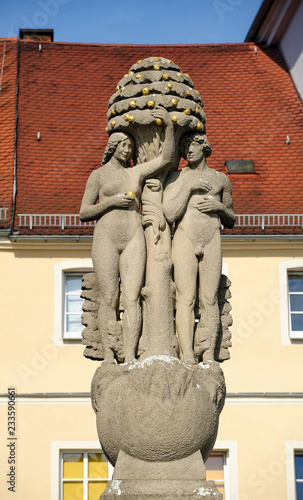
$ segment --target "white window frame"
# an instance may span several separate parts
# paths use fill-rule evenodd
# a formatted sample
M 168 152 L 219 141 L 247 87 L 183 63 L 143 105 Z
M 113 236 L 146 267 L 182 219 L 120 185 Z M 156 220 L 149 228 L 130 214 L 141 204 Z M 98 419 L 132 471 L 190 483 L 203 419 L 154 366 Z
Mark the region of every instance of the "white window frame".
M 225 458 L 224 463 L 223 469 L 224 473 L 224 482 L 225 500 L 238 500 L 239 495 L 238 490 L 238 466 L 237 445 L 237 441 L 227 441 L 216 441 L 215 445 L 213 449 L 212 453 L 224 453 Z
M 71 342 L 69 339 L 64 339 L 64 335 L 65 325 L 64 327 L 65 317 L 64 313 L 65 309 L 65 274 L 70 273 L 76 273 L 93 271 L 92 259 L 82 259 L 80 260 L 64 261 L 54 265 L 54 341 L 55 345 L 65 345 Z M 81 345 L 81 340 L 71 339 L 73 343 L 72 345 Z
M 87 455 L 89 453 L 98 453 L 102 452 L 99 441 L 52 441 L 51 446 L 51 500 L 62 500 L 62 487 L 63 483 L 62 478 L 62 474 L 63 454 L 68 453 L 82 453 Z M 86 470 L 84 466 L 83 488 L 85 489 L 88 483 L 86 475 Z M 113 471 L 113 467 L 108 461 L 109 473 L 109 481 L 112 477 Z
M 303 337 L 303 333 L 299 336 L 295 335 L 295 336 L 291 333 L 290 316 L 289 296 L 288 277 L 288 271 L 295 271 L 293 270 L 303 271 L 303 259 L 293 259 L 291 260 L 280 263 L 279 268 L 280 290 L 280 300 L 281 322 L 281 341 L 282 345 L 290 345 L 295 344 L 302 343 Z
M 285 441 L 286 451 L 286 463 L 287 485 L 287 500 L 296 500 L 296 488 L 295 465 L 295 452 L 303 453 L 303 441 Z
M 303 269 L 302 268 L 300 269 L 289 270 L 288 273 L 288 302 L 289 324 L 289 332 L 290 338 L 294 340 L 303 339 L 303 329 L 299 330 L 293 330 L 292 327 L 291 317 L 293 313 L 295 313 L 298 311 L 291 311 L 291 295 L 297 294 L 303 296 L 303 292 L 291 292 L 289 288 L 289 277 L 294 273 L 298 274 L 299 275 L 301 274 L 303 279 Z M 298 312 L 303 315 L 302 311 Z

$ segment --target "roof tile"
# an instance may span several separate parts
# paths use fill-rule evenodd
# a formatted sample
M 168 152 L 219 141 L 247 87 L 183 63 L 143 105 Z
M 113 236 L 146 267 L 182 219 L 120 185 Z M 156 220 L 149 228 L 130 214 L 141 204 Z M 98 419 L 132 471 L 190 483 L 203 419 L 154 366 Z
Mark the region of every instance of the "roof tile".
M 303 213 L 303 198 L 297 182 L 302 176 L 303 147 L 301 138 L 303 118 L 302 105 L 284 62 L 277 49 L 260 46 L 255 55 L 254 44 L 196 45 L 138 45 L 93 45 L 53 43 L 43 43 L 43 50 L 39 53 L 37 42 L 20 41 L 20 68 L 19 72 L 17 186 L 15 230 L 22 234 L 92 234 L 92 227 L 61 228 L 39 227 L 20 227 L 18 214 L 33 214 L 78 213 L 87 178 L 92 170 L 99 167 L 108 136 L 105 131 L 107 104 L 119 80 L 135 61 L 156 55 L 174 60 L 184 72 L 190 74 L 196 89 L 200 90 L 207 118 L 207 134 L 214 152 L 208 160 L 208 165 L 226 173 L 225 161 L 232 159 L 253 159 L 257 173 L 251 176 L 230 175 L 233 191 L 235 213 Z M 14 120 L 14 108 L 12 104 L 8 110 L 10 121 Z M 252 231 L 238 228 L 233 233 Z M 283 228 L 265 231 L 285 232 Z M 40 132 L 41 140 L 37 142 L 37 132 Z M 290 136 L 290 143 L 286 144 L 286 135 Z M 297 232 L 288 227 L 287 232 Z

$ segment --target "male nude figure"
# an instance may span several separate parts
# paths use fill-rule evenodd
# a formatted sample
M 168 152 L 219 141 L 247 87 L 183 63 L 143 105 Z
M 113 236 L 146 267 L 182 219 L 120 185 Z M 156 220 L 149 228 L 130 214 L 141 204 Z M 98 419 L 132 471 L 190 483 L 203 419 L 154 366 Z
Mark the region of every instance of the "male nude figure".
M 209 330 L 209 347 L 203 354 L 203 363 L 214 362 L 214 356 L 220 321 L 218 302 L 218 291 L 221 273 L 222 261 L 220 231 L 221 222 L 226 228 L 233 228 L 235 221 L 232 205 L 232 193 L 230 181 L 226 175 L 208 167 L 205 160 L 211 153 L 211 148 L 206 136 L 199 133 L 192 133 L 184 136 L 181 141 L 181 155 L 189 162 L 186 167 L 169 175 L 164 192 L 163 205 L 165 215 L 169 223 L 177 222 L 172 247 L 174 270 L 174 277 L 176 288 L 176 326 L 184 362 L 194 362 L 194 351 L 193 347 L 195 318 L 194 309 L 197 291 L 197 275 L 198 280 L 201 315 L 205 318 L 203 322 Z

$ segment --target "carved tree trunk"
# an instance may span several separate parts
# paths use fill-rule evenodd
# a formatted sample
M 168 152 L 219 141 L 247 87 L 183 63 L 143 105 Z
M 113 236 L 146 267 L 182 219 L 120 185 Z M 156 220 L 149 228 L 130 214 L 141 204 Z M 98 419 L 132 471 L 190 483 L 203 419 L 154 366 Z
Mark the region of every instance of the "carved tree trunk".
M 143 305 L 143 327 L 139 350 L 142 358 L 152 355 L 164 355 L 177 356 L 178 344 L 174 327 L 174 286 L 172 278 L 171 241 L 171 231 L 163 214 L 162 204 L 163 184 L 168 172 L 164 172 L 155 179 L 145 184 L 142 196 L 143 225 L 145 232 L 147 255 L 145 285 L 142 291 Z M 144 163 L 156 157 L 161 153 L 164 136 L 162 127 L 152 124 L 148 126 L 139 127 L 138 134 L 133 134 L 136 142 L 137 153 L 136 164 Z M 170 170 L 177 167 L 177 160 L 170 166 Z

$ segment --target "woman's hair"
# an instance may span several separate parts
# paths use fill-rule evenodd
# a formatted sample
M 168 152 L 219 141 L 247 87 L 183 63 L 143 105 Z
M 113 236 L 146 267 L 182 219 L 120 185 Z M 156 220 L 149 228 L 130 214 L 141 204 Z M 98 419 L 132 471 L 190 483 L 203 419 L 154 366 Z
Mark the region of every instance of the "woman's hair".
M 194 132 L 194 133 L 185 134 L 182 138 L 180 144 L 180 152 L 182 157 L 184 158 L 184 149 L 187 144 L 193 141 L 197 142 L 197 143 L 201 144 L 205 157 L 206 158 L 210 156 L 212 152 L 211 146 L 205 134 L 199 133 Z
M 112 134 L 111 134 L 104 152 L 103 158 L 101 164 L 102 166 L 110 161 L 119 143 L 124 141 L 128 138 L 131 142 L 133 150 L 134 150 L 134 142 L 132 138 L 128 135 L 124 133 L 120 132 L 116 132 Z M 131 166 L 130 162 L 131 158 L 127 161 L 127 167 Z

